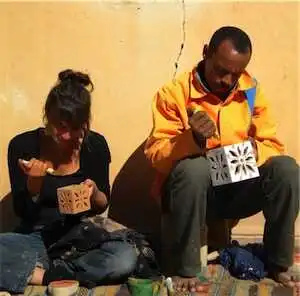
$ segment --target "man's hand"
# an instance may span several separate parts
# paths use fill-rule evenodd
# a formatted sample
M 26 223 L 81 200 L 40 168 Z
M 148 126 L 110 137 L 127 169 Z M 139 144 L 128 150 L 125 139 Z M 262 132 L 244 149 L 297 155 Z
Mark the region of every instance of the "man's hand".
M 253 149 L 254 155 L 257 162 L 258 159 L 258 154 L 257 145 L 255 139 L 251 137 L 249 137 L 249 141 L 251 142 Z
M 207 113 L 203 111 L 196 111 L 196 112 L 191 109 L 188 109 L 189 123 L 190 126 L 192 130 L 196 140 L 198 144 L 202 146 L 206 139 L 207 139 L 215 135 L 216 131 L 216 127 L 214 123 Z
M 28 177 L 27 180 L 27 188 L 29 192 L 33 195 L 35 195 L 39 193 L 42 185 L 43 179 L 47 172 L 48 166 L 45 162 L 39 160 L 34 158 L 33 158 L 28 161 L 21 159 L 20 158 L 18 162 L 21 169 Z

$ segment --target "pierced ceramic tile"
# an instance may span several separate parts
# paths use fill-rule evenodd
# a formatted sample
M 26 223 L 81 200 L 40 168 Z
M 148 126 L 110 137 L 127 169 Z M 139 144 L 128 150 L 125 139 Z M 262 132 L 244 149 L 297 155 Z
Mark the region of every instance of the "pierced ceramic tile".
M 249 179 L 259 177 L 259 172 L 257 166 L 253 149 L 252 145 L 250 141 L 245 141 L 245 142 L 232 145 L 225 146 L 220 148 L 213 149 L 207 152 L 207 158 L 210 164 L 211 176 L 213 186 L 218 186 L 241 181 Z
M 59 188 L 57 189 L 57 193 L 59 205 L 59 209 L 61 213 L 68 214 L 74 214 L 85 211 L 89 210 L 91 208 L 89 195 L 88 190 L 86 186 L 82 184 L 78 184 L 80 185 L 72 185 L 64 187 Z

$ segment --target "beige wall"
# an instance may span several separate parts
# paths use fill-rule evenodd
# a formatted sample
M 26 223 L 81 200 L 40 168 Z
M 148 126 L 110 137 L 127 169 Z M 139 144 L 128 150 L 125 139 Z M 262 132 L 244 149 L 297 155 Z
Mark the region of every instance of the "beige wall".
M 0 138 L 0 198 L 9 193 L 9 186 L 6 162 L 6 152 L 9 139 L 18 133 L 35 127 L 41 124 L 42 108 L 47 93 L 55 81 L 57 73 L 64 68 L 72 68 L 89 72 L 94 81 L 96 88 L 93 97 L 93 128 L 105 135 L 110 145 L 112 154 L 111 182 L 129 157 L 144 140 L 151 127 L 150 101 L 155 90 L 162 84 L 173 77 L 174 64 L 182 38 L 182 7 L 180 1 L 167 1 L 162 3 L 100 2 L 13 3 L 0 3 L 0 121 L 1 125 Z M 279 124 L 279 135 L 286 144 L 288 153 L 300 160 L 299 129 L 299 76 L 297 70 L 299 29 L 296 25 L 298 20 L 299 3 L 222 3 L 187 1 L 186 8 L 186 41 L 184 51 L 180 61 L 180 70 L 188 69 L 201 58 L 202 47 L 215 29 L 222 25 L 229 24 L 240 26 L 251 35 L 254 45 L 254 54 L 249 69 L 262 83 L 274 107 L 275 114 Z

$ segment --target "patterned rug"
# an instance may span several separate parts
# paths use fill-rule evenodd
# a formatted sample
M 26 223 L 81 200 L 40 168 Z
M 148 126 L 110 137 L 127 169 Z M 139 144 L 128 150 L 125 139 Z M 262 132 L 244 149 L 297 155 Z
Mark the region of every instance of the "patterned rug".
M 297 284 L 297 288 L 292 289 L 285 288 L 280 286 L 273 281 L 266 279 L 260 282 L 245 281 L 236 279 L 230 276 L 230 275 L 221 265 L 209 265 L 204 275 L 207 277 L 212 284 L 207 295 L 218 296 L 300 296 L 300 280 Z M 125 284 L 120 286 L 108 286 L 98 287 L 91 290 L 81 287 L 77 296 L 131 296 Z M 115 222 L 108 218 L 104 218 L 100 216 L 96 216 L 90 219 L 100 227 L 104 228 L 108 231 L 112 231 L 124 228 L 121 224 Z M 47 296 L 47 287 L 39 286 L 28 286 L 23 296 Z M 299 244 L 297 244 L 295 259 L 294 261 L 297 275 L 299 271 L 299 281 L 300 279 L 300 251 Z M 251 239 L 237 239 L 242 245 L 251 242 L 259 242 L 262 240 L 255 237 Z M 167 296 L 167 291 L 163 290 L 160 296 Z
M 298 287 L 291 289 L 281 287 L 271 280 L 267 279 L 257 283 L 255 282 L 238 280 L 230 276 L 228 272 L 221 266 L 217 265 L 209 265 L 206 276 L 208 276 L 212 284 L 207 295 L 220 296 L 300 296 L 300 282 Z M 98 287 L 91 290 L 85 288 L 81 288 L 77 296 L 129 296 L 130 294 L 125 284 L 121 286 L 116 286 Z M 46 287 L 38 286 L 28 286 L 25 292 L 24 296 L 47 296 Z M 161 296 L 167 296 L 167 290 L 162 291 Z

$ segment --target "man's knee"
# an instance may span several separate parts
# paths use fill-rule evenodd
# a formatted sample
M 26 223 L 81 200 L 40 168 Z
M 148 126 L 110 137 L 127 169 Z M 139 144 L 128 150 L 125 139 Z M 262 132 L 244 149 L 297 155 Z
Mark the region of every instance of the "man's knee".
M 299 178 L 299 167 L 296 161 L 292 157 L 286 156 L 277 156 L 269 159 L 266 163 L 266 169 L 272 171 L 272 177 L 274 182 L 278 181 L 286 183 L 287 185 L 293 183 L 298 184 Z
M 292 158 L 288 156 L 277 156 L 271 158 L 266 162 L 267 180 L 269 183 L 271 191 L 279 189 L 281 193 L 278 200 L 281 204 L 287 202 L 292 206 L 297 213 L 299 206 L 299 167 L 296 161 Z
M 196 205 L 200 200 L 201 204 L 207 204 L 204 201 L 211 183 L 209 167 L 207 159 L 203 157 L 196 157 L 192 158 L 187 158 L 179 161 L 172 171 L 164 187 L 164 192 L 162 201 L 162 205 L 163 211 L 169 212 L 170 209 L 177 209 L 190 208 Z
M 175 180 L 176 182 L 179 180 L 185 181 L 189 184 L 206 184 L 210 183 L 210 177 L 209 164 L 206 158 L 204 157 L 195 157 L 191 158 L 187 158 L 180 161 L 177 164 L 172 171 L 170 177 L 171 180 Z

